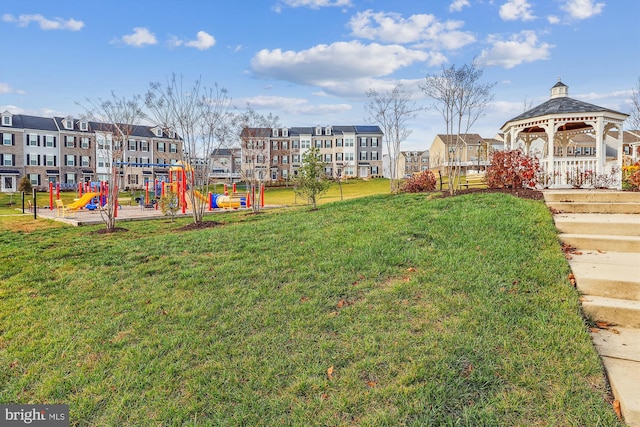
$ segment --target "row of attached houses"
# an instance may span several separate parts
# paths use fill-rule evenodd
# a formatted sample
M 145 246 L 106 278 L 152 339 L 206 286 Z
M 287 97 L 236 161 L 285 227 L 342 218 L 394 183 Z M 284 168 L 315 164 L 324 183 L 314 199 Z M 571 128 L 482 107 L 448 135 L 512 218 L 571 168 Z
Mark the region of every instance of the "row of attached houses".
M 324 171 L 327 176 L 333 176 L 369 178 L 381 177 L 383 173 L 382 139 L 384 134 L 378 126 L 344 125 L 329 126 L 278 128 L 245 128 L 241 135 L 241 147 L 240 172 L 244 178 L 276 181 L 287 180 L 296 174 L 302 163 L 304 154 L 313 147 L 318 149 L 321 161 L 325 164 Z
M 50 118 L 10 113 L 6 111 L 0 114 L 0 192 L 16 192 L 19 178 L 27 175 L 33 187 L 44 189 L 51 183 L 58 184 L 64 189 L 76 188 L 78 183 L 106 180 L 113 161 L 118 163 L 120 177 L 119 188 L 143 188 L 145 182 L 156 179 L 163 180 L 168 178 L 168 166 L 178 161 L 182 154 L 182 142 L 176 134 L 160 127 L 144 126 L 129 126 L 124 147 L 115 147 L 113 135 L 114 129 L 102 123 L 68 117 L 56 117 Z M 114 152 L 119 156 L 113 160 Z

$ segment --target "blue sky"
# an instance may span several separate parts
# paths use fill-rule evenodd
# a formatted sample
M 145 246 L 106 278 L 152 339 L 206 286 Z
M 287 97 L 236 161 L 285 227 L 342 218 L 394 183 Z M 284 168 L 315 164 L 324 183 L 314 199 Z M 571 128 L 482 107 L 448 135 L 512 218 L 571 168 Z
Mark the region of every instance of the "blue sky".
M 261 113 L 278 115 L 283 127 L 369 123 L 363 107 L 369 87 L 383 91 L 401 82 L 412 91 L 418 105 L 429 105 L 419 88 L 428 74 L 438 73 L 443 66 L 468 64 L 475 57 L 484 70 L 483 82 L 496 82 L 494 100 L 472 131 L 491 138 L 504 122 L 524 111 L 525 101 L 538 105 L 548 99 L 549 91 L 560 76 L 569 87 L 570 97 L 629 113 L 631 92 L 640 77 L 640 0 L 161 0 L 16 0 L 0 5 L 0 111 L 38 115 L 80 116 L 84 111 L 77 103 L 109 97 L 112 90 L 121 97 L 144 93 L 152 82 L 165 82 L 172 73 L 181 74 L 189 83 L 200 77 L 206 86 L 217 84 L 227 89 L 235 105 L 242 110 L 248 103 Z M 414 132 L 402 146 L 403 150 L 428 149 L 435 135 L 444 131 L 442 119 L 433 111 L 424 111 L 410 124 Z

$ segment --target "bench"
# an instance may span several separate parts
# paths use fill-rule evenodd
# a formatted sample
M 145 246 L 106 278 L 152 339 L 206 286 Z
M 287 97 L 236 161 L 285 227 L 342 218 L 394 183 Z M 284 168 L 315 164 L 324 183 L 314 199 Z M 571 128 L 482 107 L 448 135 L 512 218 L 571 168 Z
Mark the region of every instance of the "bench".
M 66 217 L 66 214 L 71 211 L 71 210 L 66 207 L 61 199 L 56 199 L 55 202 L 57 212 L 57 216 L 62 217 Z
M 471 188 L 486 188 L 487 184 L 485 175 L 481 174 L 474 174 L 470 175 L 464 175 L 460 176 L 460 186 L 468 189 Z

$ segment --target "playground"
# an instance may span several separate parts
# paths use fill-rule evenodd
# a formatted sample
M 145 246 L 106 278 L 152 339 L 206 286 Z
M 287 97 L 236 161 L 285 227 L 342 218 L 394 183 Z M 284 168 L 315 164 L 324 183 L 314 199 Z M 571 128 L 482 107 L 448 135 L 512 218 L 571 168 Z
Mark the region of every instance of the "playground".
M 187 175 L 191 170 L 179 165 L 170 169 L 169 181 L 146 181 L 143 194 L 138 197 L 118 197 L 118 204 L 114 210 L 114 214 L 118 221 L 155 219 L 166 216 L 164 211 L 158 207 L 168 194 L 176 195 L 167 202 L 168 209 L 172 209 L 175 217 L 190 216 L 192 212 L 191 200 L 196 200 L 196 209 L 204 208 L 206 213 L 214 213 L 230 210 L 247 209 L 251 207 L 251 198 L 249 193 L 239 193 L 235 183 L 230 186 L 224 185 L 224 191 L 220 194 L 209 192 L 205 195 L 196 189 L 189 188 Z M 38 201 L 34 192 L 34 201 L 29 200 L 29 210 L 36 216 L 52 219 L 77 226 L 103 223 L 104 208 L 107 203 L 110 189 L 108 184 L 103 181 L 82 183 L 77 184 L 77 196 L 72 203 L 65 203 L 61 197 L 61 185 L 50 183 L 48 195 L 48 205 L 44 206 L 42 200 Z M 261 186 L 258 198 L 255 202 L 264 207 L 264 186 Z M 33 205 L 39 207 L 33 212 Z

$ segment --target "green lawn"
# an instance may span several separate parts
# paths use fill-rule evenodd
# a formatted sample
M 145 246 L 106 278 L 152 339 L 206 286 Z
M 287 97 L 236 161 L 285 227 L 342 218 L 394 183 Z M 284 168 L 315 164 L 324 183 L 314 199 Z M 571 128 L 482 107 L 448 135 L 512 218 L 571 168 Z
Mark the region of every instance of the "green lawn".
M 610 404 L 599 358 L 592 345 L 579 306 L 577 291 L 567 281 L 569 272 L 548 210 L 542 202 L 518 199 L 504 194 L 478 194 L 430 200 L 423 195 L 379 195 L 323 205 L 318 210 L 298 209 L 253 215 L 241 213 L 215 215 L 220 227 L 185 232 L 178 229 L 189 220 L 125 223 L 128 231 L 107 235 L 95 233 L 104 226 L 69 228 L 36 221 L 34 226 L 0 226 L 0 403 L 68 403 L 73 425 L 343 426 L 453 425 L 478 426 L 619 426 Z

